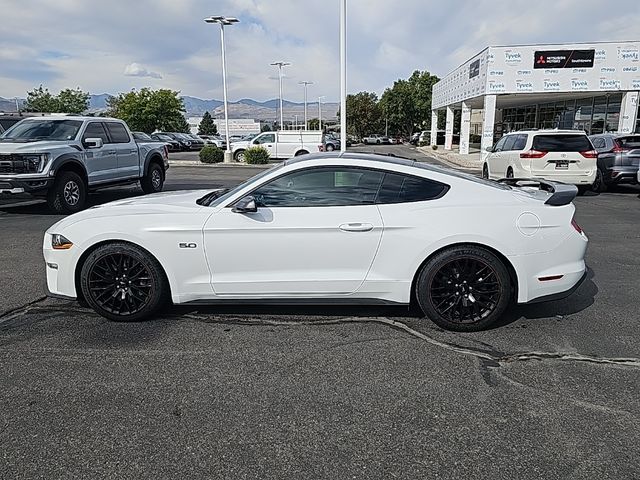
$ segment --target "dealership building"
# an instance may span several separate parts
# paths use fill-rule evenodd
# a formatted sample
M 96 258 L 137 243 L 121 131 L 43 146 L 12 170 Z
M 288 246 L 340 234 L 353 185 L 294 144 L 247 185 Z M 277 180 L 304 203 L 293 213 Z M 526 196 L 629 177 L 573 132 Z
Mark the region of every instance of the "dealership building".
M 446 110 L 445 150 L 452 149 L 455 111 L 460 111 L 460 154 L 468 154 L 473 118 L 480 118 L 483 126 L 475 128 L 481 135 L 481 147 L 483 151 L 505 133 L 525 129 L 580 129 L 592 134 L 607 132 L 640 132 L 639 108 L 640 74 L 640 41 L 630 42 L 488 47 L 446 76 L 433 87 L 432 106 L 431 144 L 437 144 L 437 111 Z

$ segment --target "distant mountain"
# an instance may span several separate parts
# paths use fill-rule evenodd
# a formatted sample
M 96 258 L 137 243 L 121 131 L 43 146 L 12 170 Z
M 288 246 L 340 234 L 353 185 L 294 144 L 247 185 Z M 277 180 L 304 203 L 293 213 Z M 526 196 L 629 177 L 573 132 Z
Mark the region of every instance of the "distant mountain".
M 246 98 L 233 102 L 229 102 L 229 118 L 238 118 L 273 121 L 279 117 L 279 99 L 272 99 L 262 102 L 251 99 Z M 206 100 L 189 96 L 182 97 L 184 103 L 187 117 L 200 117 L 208 110 L 215 118 L 222 118 L 224 114 L 223 102 L 215 99 Z M 304 112 L 304 104 L 283 100 L 283 115 L 286 120 L 293 121 L 297 115 L 299 121 L 303 122 Z M 95 113 L 105 111 L 108 107 L 107 102 L 111 94 L 104 93 L 96 95 L 90 95 L 89 113 Z M 339 103 L 324 103 L 322 115 L 325 120 L 336 120 L 339 107 Z M 16 112 L 15 99 L 0 98 L 0 112 Z M 318 118 L 318 106 L 316 102 L 308 102 L 308 118 Z M 25 99 L 19 99 L 20 105 L 24 104 Z

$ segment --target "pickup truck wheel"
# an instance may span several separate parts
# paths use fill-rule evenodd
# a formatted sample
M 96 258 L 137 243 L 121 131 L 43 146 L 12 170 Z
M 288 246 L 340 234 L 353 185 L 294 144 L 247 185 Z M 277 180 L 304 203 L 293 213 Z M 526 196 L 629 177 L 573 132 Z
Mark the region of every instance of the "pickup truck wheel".
M 70 171 L 66 171 L 61 173 L 56 179 L 53 186 L 49 191 L 47 195 L 47 202 L 50 209 L 59 214 L 71 214 L 80 211 L 85 205 L 87 193 L 87 188 L 82 178 L 74 172 Z
M 149 194 L 161 192 L 163 188 L 164 180 L 164 175 L 161 167 L 157 163 L 152 163 L 149 168 L 146 176 L 141 179 L 141 186 L 145 194 Z
M 235 161 L 239 162 L 243 162 L 244 160 L 245 154 L 244 156 L 245 152 L 244 150 L 239 150 L 235 152 L 234 157 Z

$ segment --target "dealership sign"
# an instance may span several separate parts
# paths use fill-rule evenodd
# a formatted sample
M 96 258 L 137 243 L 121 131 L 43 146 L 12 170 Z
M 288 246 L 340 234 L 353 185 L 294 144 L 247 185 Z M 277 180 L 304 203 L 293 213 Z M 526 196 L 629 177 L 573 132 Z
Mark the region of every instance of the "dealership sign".
M 594 63 L 595 50 L 561 50 L 535 51 L 534 56 L 534 68 L 537 69 L 587 68 L 593 67 Z

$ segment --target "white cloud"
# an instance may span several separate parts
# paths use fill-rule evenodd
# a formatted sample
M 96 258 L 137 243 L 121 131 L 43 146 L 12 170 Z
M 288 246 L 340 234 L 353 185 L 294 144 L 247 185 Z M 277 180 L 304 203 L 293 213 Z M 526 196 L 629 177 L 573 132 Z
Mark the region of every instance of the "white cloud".
M 162 75 L 156 72 L 148 70 L 147 68 L 139 64 L 134 62 L 126 66 L 124 71 L 124 75 L 128 76 L 139 77 L 145 77 L 158 79 L 162 79 Z

